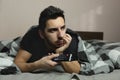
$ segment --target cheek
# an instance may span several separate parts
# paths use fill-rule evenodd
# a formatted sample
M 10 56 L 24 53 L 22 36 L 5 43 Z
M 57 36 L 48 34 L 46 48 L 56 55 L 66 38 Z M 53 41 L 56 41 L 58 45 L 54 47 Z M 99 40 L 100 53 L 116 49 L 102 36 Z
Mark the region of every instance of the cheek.
M 47 35 L 47 37 L 49 40 L 49 41 L 53 42 L 57 41 L 57 35 L 53 34 L 49 35 Z

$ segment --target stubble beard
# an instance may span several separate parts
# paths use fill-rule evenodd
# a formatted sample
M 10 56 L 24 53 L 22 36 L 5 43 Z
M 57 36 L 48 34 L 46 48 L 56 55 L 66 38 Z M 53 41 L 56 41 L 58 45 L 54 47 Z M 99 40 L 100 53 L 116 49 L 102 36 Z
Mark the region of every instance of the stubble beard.
M 58 39 L 58 40 L 54 42 L 54 45 L 51 41 L 50 43 L 50 40 L 46 38 L 45 41 L 46 44 L 48 48 L 52 50 L 56 50 L 58 48 L 62 47 L 65 43 L 66 42 L 62 39 Z
M 45 43 L 48 48 L 52 50 L 55 50 L 57 48 L 56 45 L 53 44 L 49 39 L 45 38 Z

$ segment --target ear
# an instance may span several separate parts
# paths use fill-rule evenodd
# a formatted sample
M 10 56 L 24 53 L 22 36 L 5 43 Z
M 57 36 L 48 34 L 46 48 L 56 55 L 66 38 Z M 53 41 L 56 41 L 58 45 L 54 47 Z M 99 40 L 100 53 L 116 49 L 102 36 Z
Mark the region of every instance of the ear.
M 42 39 L 44 39 L 44 32 L 40 30 L 39 29 L 39 34 Z

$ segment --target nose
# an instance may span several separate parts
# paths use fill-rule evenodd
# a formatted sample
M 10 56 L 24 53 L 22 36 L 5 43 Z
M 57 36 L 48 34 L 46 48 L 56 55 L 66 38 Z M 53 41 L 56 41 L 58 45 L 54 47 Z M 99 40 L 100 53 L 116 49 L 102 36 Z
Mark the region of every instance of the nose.
M 64 33 L 62 30 L 59 30 L 58 33 L 58 37 L 59 39 L 63 39 Z

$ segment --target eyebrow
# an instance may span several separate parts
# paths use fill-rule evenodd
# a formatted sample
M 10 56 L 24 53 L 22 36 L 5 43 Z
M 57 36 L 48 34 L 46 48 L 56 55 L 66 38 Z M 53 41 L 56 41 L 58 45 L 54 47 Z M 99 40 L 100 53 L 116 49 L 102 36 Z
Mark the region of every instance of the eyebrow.
M 54 29 L 58 29 L 56 28 L 49 28 L 48 30 Z M 61 28 L 65 27 L 65 25 L 64 25 L 59 28 Z
M 64 25 L 62 26 L 60 27 L 62 28 L 66 26 Z

